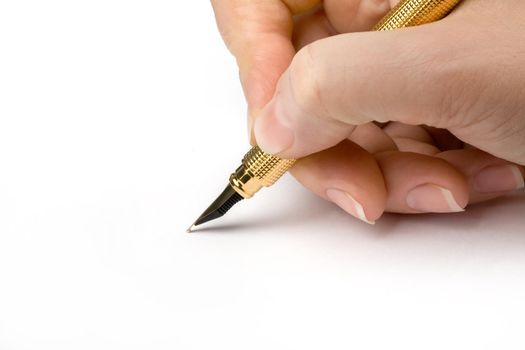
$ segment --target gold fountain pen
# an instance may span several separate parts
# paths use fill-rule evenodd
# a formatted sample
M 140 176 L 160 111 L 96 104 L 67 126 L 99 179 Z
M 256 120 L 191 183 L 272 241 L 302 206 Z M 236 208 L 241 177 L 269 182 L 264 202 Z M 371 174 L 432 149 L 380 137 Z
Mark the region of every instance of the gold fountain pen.
M 272 185 L 288 170 L 294 165 L 296 159 L 282 159 L 264 152 L 256 145 L 245 155 L 239 168 L 230 176 L 229 183 L 226 188 L 219 196 L 186 231 L 191 232 L 194 227 L 223 216 L 228 210 L 241 200 L 250 198 L 263 187 L 268 187 Z M 374 31 L 382 31 L 425 24 L 439 20 L 446 16 L 461 0 L 402 0 L 374 27 Z

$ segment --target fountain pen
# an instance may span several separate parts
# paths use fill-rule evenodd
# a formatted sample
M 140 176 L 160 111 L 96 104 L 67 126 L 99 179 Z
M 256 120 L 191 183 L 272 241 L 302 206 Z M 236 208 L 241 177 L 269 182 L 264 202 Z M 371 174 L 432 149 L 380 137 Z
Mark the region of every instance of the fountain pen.
M 250 198 L 263 187 L 268 187 L 272 185 L 288 170 L 294 165 L 296 159 L 282 159 L 262 151 L 258 146 L 254 146 L 243 158 L 242 163 L 230 177 L 229 182 L 225 189 L 219 196 L 199 217 L 186 231 L 191 232 L 194 227 L 221 217 L 241 200 Z M 396 6 L 392 8 L 374 28 L 375 31 L 382 31 L 425 24 L 439 20 L 448 15 L 461 0 L 401 0 Z

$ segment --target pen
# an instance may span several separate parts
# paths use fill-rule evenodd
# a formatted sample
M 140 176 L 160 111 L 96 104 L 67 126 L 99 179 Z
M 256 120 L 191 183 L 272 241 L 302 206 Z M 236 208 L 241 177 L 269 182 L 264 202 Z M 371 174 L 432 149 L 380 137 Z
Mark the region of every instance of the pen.
M 241 200 L 250 198 L 263 187 L 268 187 L 272 185 L 288 170 L 294 165 L 296 159 L 282 159 L 264 152 L 258 146 L 254 146 L 244 157 L 241 164 L 229 178 L 229 182 L 225 189 L 219 196 L 186 231 L 191 232 L 194 227 L 218 218 L 222 216 Z M 446 16 L 462 0 L 402 0 L 374 27 L 374 31 L 382 31 L 425 24 L 439 20 Z

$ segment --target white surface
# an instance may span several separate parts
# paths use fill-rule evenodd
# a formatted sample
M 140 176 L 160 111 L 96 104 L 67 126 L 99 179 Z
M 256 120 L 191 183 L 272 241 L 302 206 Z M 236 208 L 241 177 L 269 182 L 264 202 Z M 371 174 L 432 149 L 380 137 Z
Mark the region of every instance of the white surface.
M 200 233 L 189 235 L 183 231 L 224 186 L 228 175 L 247 149 L 243 99 L 236 76 L 236 68 L 217 34 L 208 1 L 103 1 L 2 1 L 0 9 L 0 349 L 521 349 L 525 348 L 525 202 L 523 196 L 471 208 L 465 214 L 412 217 L 388 215 L 371 228 L 305 191 L 289 177 L 252 200 L 235 207 L 226 218 Z

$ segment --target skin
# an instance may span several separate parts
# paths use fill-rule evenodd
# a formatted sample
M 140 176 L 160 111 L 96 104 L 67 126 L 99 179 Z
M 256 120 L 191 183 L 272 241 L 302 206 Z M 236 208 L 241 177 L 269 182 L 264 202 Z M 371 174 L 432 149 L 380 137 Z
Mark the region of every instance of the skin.
M 284 158 L 302 158 L 291 171 L 302 184 L 325 199 L 334 200 L 328 190 L 335 188 L 348 194 L 364 209 L 365 221 L 373 222 L 386 211 L 399 213 L 456 212 L 470 204 L 505 195 L 522 187 L 525 161 L 525 20 L 525 3 L 521 0 L 492 1 L 464 0 L 452 14 L 437 23 L 387 32 L 370 32 L 371 28 L 397 1 L 371 0 L 214 0 L 213 4 L 219 29 L 226 44 L 237 60 L 242 85 L 248 104 L 248 126 L 252 144 L 256 142 L 266 151 Z M 454 205 L 445 208 L 432 200 L 432 185 L 450 194 Z M 419 194 L 416 209 L 413 200 L 415 192 Z M 427 186 L 420 192 L 412 190 Z

